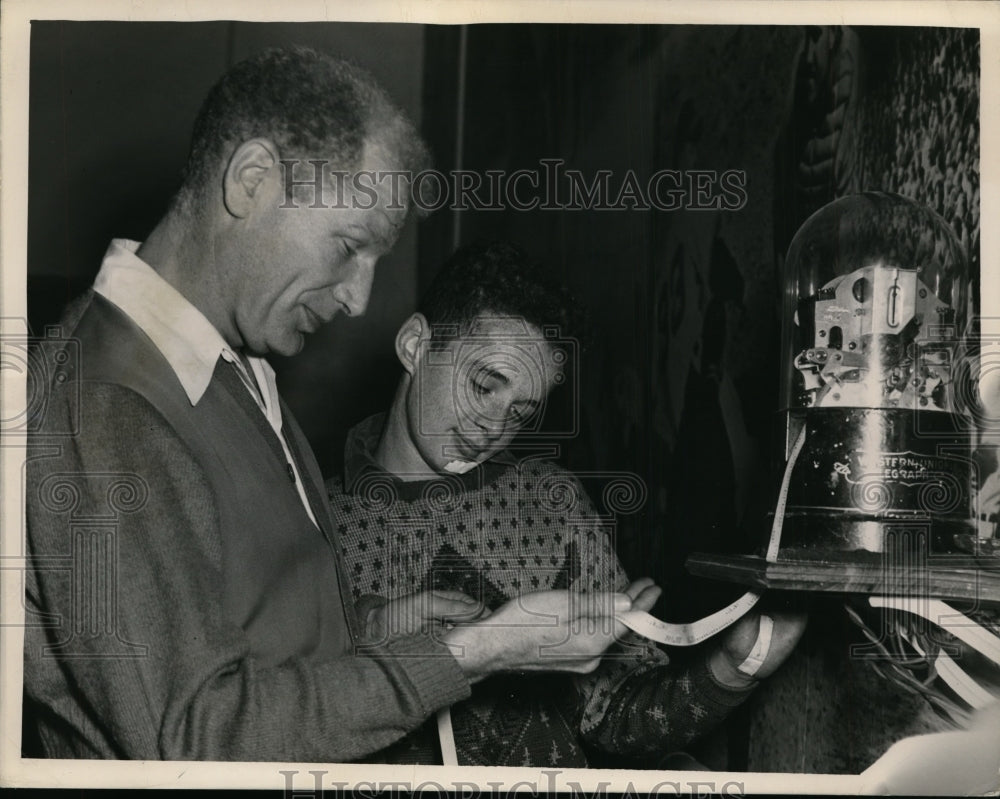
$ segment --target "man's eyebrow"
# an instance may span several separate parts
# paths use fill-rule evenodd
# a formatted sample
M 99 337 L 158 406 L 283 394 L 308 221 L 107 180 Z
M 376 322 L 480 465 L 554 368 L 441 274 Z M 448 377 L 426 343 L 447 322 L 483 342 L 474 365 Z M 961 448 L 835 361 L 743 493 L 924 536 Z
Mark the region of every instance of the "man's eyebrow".
M 358 222 L 353 222 L 347 225 L 345 229 L 356 231 L 369 238 L 375 241 L 386 242 L 393 240 L 399 233 L 404 225 L 395 223 L 383 212 L 386 221 L 372 224 L 366 224 Z
M 378 237 L 378 231 L 375 230 L 367 225 L 359 223 L 352 223 L 346 226 L 346 230 L 356 232 L 370 238 L 373 237 Z
M 381 256 L 390 250 L 394 241 L 382 233 L 362 224 L 353 223 L 345 227 L 341 235 L 355 240 L 358 245 L 365 248 L 373 248 Z

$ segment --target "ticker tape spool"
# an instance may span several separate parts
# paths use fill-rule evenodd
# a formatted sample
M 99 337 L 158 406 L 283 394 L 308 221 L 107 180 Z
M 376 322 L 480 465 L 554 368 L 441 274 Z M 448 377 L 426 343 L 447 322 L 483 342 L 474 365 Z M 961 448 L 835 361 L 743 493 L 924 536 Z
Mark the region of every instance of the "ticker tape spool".
M 645 611 L 633 610 L 616 613 L 615 618 L 631 630 L 658 643 L 674 646 L 692 646 L 722 631 L 742 617 L 760 600 L 761 594 L 755 591 L 748 591 L 731 604 L 695 622 L 678 624 L 662 621 Z M 772 562 L 777 559 L 792 469 L 805 441 L 805 428 L 799 433 L 788 460 L 779 493 L 765 559 Z M 766 658 L 770 645 L 773 619 L 762 615 L 757 639 L 749 655 L 736 669 L 751 676 L 757 672 Z M 457 754 L 449 707 L 440 710 L 437 715 L 438 730 L 444 766 L 457 765 Z

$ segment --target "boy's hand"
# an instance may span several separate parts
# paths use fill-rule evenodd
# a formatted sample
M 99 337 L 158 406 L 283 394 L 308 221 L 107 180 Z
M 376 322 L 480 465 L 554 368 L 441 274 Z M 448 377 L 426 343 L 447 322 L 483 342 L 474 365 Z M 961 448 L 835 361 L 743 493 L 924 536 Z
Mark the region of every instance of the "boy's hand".
M 788 611 L 750 612 L 725 631 L 717 648 L 709 657 L 709 666 L 717 680 L 730 687 L 738 689 L 749 687 L 773 674 L 791 653 L 805 629 L 807 618 L 805 613 Z M 769 616 L 773 623 L 769 644 L 763 652 L 759 649 L 753 654 L 761 656 L 761 662 L 747 665 L 753 674 L 748 674 L 738 669 L 754 650 L 762 631 L 761 616 Z
M 631 610 L 641 610 L 646 612 L 650 612 L 658 600 L 663 590 L 655 585 L 651 578 L 640 578 L 633 582 L 625 589 L 625 593 L 631 598 L 632 602 Z

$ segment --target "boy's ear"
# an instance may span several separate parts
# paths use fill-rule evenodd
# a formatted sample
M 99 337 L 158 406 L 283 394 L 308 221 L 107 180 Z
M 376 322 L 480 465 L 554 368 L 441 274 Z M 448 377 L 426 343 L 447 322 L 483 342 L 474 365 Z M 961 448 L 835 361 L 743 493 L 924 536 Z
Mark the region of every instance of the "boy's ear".
M 395 341 L 395 348 L 397 356 L 404 369 L 412 376 L 421 357 L 421 341 L 429 337 L 430 333 L 430 327 L 425 317 L 419 313 L 414 313 L 404 322 L 397 333 Z

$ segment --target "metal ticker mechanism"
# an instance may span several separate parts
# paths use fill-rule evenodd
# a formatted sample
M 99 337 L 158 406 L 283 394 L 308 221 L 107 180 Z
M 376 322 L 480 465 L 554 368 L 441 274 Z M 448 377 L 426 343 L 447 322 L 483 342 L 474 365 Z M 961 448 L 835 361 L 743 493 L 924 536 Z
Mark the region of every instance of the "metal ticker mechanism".
M 919 280 L 916 270 L 881 263 L 867 266 L 831 281 L 813 297 L 804 301 L 813 318 L 814 339 L 811 346 L 795 356 L 794 365 L 802 377 L 801 405 L 808 407 L 882 407 L 952 411 L 951 390 L 953 364 L 949 347 L 935 347 L 931 331 L 954 330 L 956 311 Z M 805 310 L 801 304 L 797 315 Z

